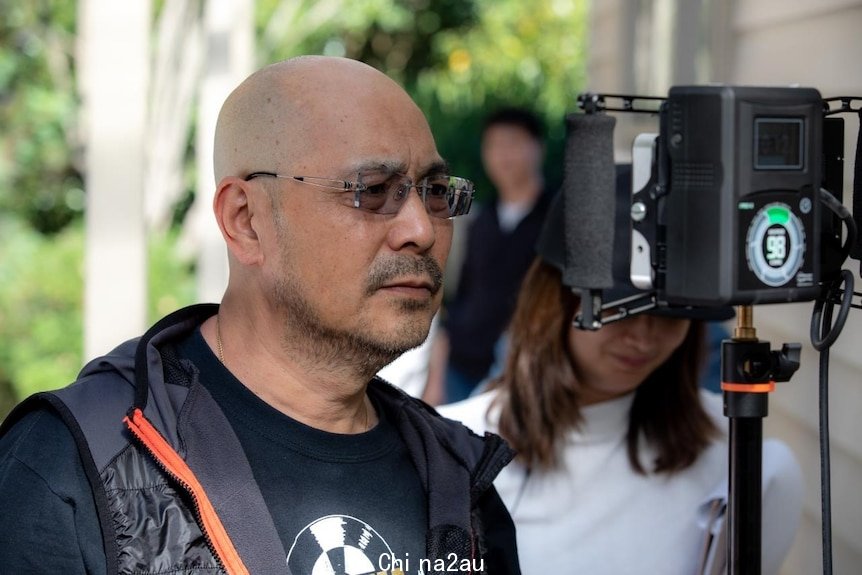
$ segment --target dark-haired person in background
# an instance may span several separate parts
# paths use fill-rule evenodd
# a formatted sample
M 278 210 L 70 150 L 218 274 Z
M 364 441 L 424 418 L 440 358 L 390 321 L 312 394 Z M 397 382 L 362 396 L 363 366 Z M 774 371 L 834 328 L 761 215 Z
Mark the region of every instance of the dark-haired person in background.
M 727 319 L 727 309 L 676 309 L 633 316 L 588 332 L 572 327 L 580 300 L 562 280 L 564 249 L 561 197 L 551 205 L 547 226 L 538 243 L 539 254 L 525 278 L 509 330 L 509 348 L 503 375 L 491 380 L 488 391 L 439 410 L 445 416 L 462 421 L 477 433 L 498 432 L 518 451 L 517 459 L 503 470 L 494 483 L 515 521 L 522 572 L 526 575 L 550 573 L 588 573 L 592 575 L 724 573 L 723 510 L 727 492 L 727 441 L 721 396 L 698 388 L 704 344 L 704 320 Z M 803 486 L 799 466 L 784 444 L 771 440 L 764 444 L 763 495 L 763 574 L 776 574 L 792 543 L 801 510 Z M 626 270 L 615 270 L 615 289 L 605 291 L 604 301 L 612 303 L 636 291 L 623 277 Z
M 484 208 L 470 225 L 456 293 L 447 305 L 442 328 L 434 343 L 428 384 L 423 398 L 433 404 L 456 401 L 466 398 L 486 376 L 494 360 L 494 347 L 509 321 L 520 284 L 535 254 L 535 244 L 550 200 L 542 172 L 544 153 L 544 125 L 535 114 L 524 108 L 509 107 L 497 110 L 485 119 L 482 132 L 481 153 L 483 166 L 496 191 L 494 202 Z

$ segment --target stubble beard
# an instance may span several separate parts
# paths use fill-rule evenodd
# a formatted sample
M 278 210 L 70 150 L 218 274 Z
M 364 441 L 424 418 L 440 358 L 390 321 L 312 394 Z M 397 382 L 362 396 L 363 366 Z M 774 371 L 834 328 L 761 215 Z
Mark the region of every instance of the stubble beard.
M 422 344 L 428 335 L 433 304 L 430 300 L 421 301 L 406 299 L 395 302 L 398 312 L 404 316 L 404 322 L 389 334 L 381 333 L 365 320 L 349 330 L 327 322 L 305 293 L 302 283 L 290 262 L 288 242 L 280 232 L 279 239 L 283 249 L 282 268 L 285 272 L 275 280 L 274 301 L 278 313 L 283 319 L 283 346 L 292 354 L 300 353 L 309 369 L 325 371 L 347 371 L 368 379 L 405 352 Z M 432 296 L 442 287 L 442 271 L 430 256 L 417 260 L 404 255 L 381 261 L 370 271 L 365 295 L 370 296 L 387 280 L 400 274 L 424 271 L 433 278 Z

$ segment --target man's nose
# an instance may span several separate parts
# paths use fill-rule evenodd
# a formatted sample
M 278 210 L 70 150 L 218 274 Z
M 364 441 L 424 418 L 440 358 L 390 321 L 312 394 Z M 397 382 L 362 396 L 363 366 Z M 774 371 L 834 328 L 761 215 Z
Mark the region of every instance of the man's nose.
M 390 232 L 390 243 L 393 250 L 400 250 L 406 247 L 415 246 L 416 251 L 420 253 L 426 251 L 432 247 L 436 240 L 436 231 L 433 218 L 428 212 L 421 196 L 414 188 L 410 188 L 401 207 L 392 220 Z

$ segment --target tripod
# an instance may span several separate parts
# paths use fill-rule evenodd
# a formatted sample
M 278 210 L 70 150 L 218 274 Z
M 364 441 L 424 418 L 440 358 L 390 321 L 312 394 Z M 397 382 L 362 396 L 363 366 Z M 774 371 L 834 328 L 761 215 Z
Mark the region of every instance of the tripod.
M 737 306 L 737 324 L 731 339 L 723 341 L 721 353 L 722 389 L 724 393 L 724 415 L 729 418 L 729 492 L 728 515 L 728 573 L 735 575 L 761 575 L 761 563 L 762 423 L 768 412 L 768 393 L 774 390 L 776 382 L 787 381 L 799 367 L 801 344 L 783 344 L 781 351 L 771 351 L 769 342 L 758 340 L 753 326 L 751 306 Z

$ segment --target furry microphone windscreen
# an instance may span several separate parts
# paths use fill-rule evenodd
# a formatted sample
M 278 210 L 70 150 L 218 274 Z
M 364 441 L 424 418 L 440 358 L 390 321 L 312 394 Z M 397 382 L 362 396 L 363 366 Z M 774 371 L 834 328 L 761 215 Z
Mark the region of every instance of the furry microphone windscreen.
M 613 132 L 616 118 L 603 114 L 572 114 L 567 117 L 567 136 L 565 148 L 563 191 L 563 205 L 565 220 L 566 264 L 562 279 L 566 285 L 577 288 L 590 289 L 600 289 L 611 288 L 614 284 L 612 272 L 615 228 L 616 200 L 615 171 L 613 152 Z

